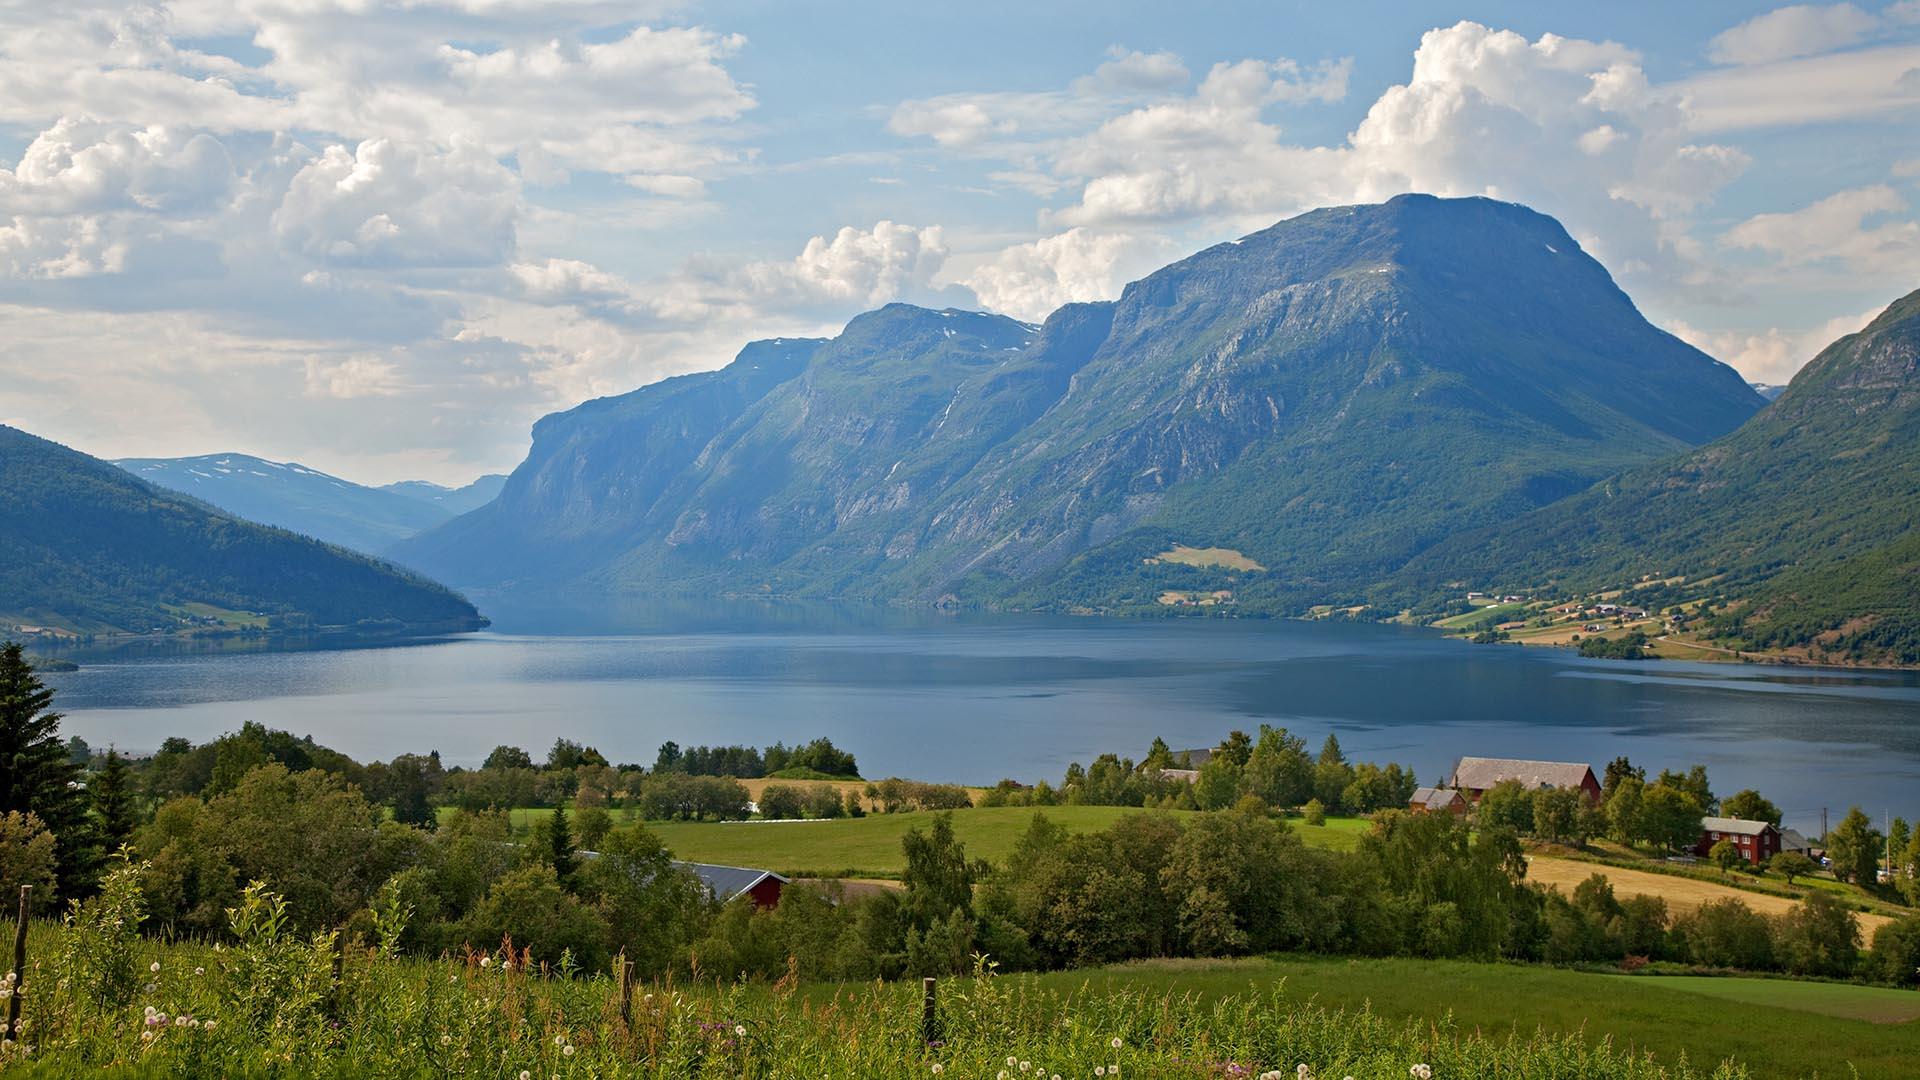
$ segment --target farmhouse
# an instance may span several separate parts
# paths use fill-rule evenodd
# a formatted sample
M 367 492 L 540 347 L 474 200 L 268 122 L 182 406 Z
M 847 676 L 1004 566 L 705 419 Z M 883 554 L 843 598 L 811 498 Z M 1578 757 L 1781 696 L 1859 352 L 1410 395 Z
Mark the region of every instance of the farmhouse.
M 1780 832 L 1780 851 L 1797 853 L 1817 860 L 1822 853 L 1800 831 L 1790 828 L 1782 828 Z
M 1486 791 L 1503 782 L 1516 781 L 1529 791 L 1547 788 L 1578 788 L 1585 794 L 1589 802 L 1597 805 L 1601 796 L 1601 786 L 1590 766 L 1583 763 L 1573 763 L 1473 757 L 1462 757 L 1445 786 L 1457 790 L 1476 804 Z
M 1780 831 L 1769 822 L 1732 818 L 1706 817 L 1701 822 L 1702 834 L 1694 849 L 1696 855 L 1707 856 L 1717 842 L 1724 840 L 1735 844 L 1746 861 L 1753 865 L 1763 864 L 1782 850 Z
M 1449 788 L 1420 787 L 1416 789 L 1409 801 L 1408 808 L 1411 813 L 1447 813 L 1457 817 L 1466 815 L 1468 803 L 1459 791 Z
M 783 890 L 789 879 L 768 870 L 676 861 L 674 865 L 695 874 L 714 898 L 724 903 L 743 896 L 750 899 L 755 908 L 763 910 L 777 906 Z

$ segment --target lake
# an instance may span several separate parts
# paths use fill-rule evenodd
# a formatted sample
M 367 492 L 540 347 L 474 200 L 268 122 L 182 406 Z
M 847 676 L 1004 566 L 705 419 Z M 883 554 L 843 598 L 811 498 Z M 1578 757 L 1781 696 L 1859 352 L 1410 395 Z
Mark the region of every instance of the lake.
M 362 760 L 437 749 L 449 764 L 476 765 L 496 743 L 523 745 L 538 759 L 559 735 L 596 746 L 612 760 L 651 763 L 659 743 L 764 745 L 827 736 L 857 755 L 864 774 L 989 784 L 1003 777 L 1058 780 L 1068 763 L 1110 750 L 1138 759 L 1156 734 L 1176 748 L 1213 745 L 1230 729 L 1277 723 L 1304 737 L 1313 752 L 1332 730 L 1351 758 L 1409 763 L 1429 783 L 1462 754 L 1605 762 L 1622 753 L 1651 770 L 1705 763 L 1718 794 L 1755 786 L 1785 810 L 1789 824 L 1818 827 L 1822 807 L 1920 816 L 1920 674 L 1728 664 L 1589 662 L 1562 650 L 1467 645 L 1423 630 L 1369 625 L 1221 619 L 1119 620 L 968 615 L 802 606 L 628 606 L 590 611 L 496 610 L 493 631 L 428 642 L 333 650 L 133 654 L 72 652 L 82 671 L 49 675 L 70 732 L 97 744 L 149 751 L 171 734 L 204 741 L 252 720 L 312 737 Z

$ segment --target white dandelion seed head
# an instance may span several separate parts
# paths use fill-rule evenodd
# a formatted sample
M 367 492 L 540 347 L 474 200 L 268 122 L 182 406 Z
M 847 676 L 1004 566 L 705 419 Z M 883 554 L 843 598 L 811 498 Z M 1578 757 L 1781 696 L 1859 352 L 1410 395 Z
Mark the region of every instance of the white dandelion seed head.
M 158 973 L 161 969 L 161 965 L 157 960 L 149 965 L 149 973 Z
M 563 1056 L 572 1057 L 575 1052 L 575 1047 L 569 1044 L 563 1047 L 562 1050 Z

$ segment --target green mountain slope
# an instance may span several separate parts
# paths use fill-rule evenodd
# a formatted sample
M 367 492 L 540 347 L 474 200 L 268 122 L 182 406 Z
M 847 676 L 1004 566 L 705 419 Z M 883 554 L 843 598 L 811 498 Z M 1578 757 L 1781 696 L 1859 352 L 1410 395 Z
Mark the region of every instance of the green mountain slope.
M 295 463 L 277 463 L 243 454 L 231 453 L 192 457 L 123 459 L 113 462 L 144 480 L 194 497 L 241 518 L 281 528 L 371 554 L 452 518 L 456 512 L 410 494 L 359 485 Z
M 1198 254 L 1130 286 L 1116 303 L 1068 306 L 1036 328 L 997 316 L 894 305 L 855 319 L 840 336 L 801 353 L 786 343 L 756 343 L 726 370 L 671 381 L 542 420 L 530 455 L 492 505 L 396 548 L 396 556 L 445 579 L 480 587 L 540 583 L 657 593 L 754 592 L 1116 609 L 1154 605 L 1162 588 L 1233 589 L 1242 604 L 1276 611 L 1362 590 L 1447 535 L 1520 515 L 1620 470 L 1704 442 L 1735 427 L 1763 404 L 1734 372 L 1646 323 L 1605 272 L 1551 219 L 1510 203 L 1403 196 L 1383 205 L 1322 209 Z M 1264 571 L 1150 561 L 1174 544 L 1232 549 Z
M 472 629 L 484 622 L 470 603 L 446 588 L 381 562 L 295 534 L 237 519 L 198 501 L 155 487 L 108 463 L 8 427 L 0 429 L 0 622 L 93 631 L 173 628 L 186 604 L 267 615 L 289 624 L 323 626 L 404 625 L 425 629 Z
M 1653 578 L 1686 577 L 1687 582 L 1646 592 L 1658 602 L 1699 597 L 1739 600 L 1710 621 L 1710 629 L 1728 640 L 1758 647 L 1793 647 L 1830 659 L 1883 659 L 1920 663 L 1920 291 L 1895 302 L 1863 331 L 1837 340 L 1806 366 L 1772 405 L 1742 428 L 1691 453 L 1622 474 L 1572 499 L 1510 524 L 1436 548 L 1409 568 L 1405 581 L 1424 586 L 1454 577 L 1506 588 L 1593 589 Z

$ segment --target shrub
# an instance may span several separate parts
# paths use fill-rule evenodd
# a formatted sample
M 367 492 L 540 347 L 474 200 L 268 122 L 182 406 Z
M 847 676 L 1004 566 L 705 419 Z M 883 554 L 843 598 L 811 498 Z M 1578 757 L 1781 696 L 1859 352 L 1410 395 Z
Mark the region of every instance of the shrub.
M 804 793 L 796 786 L 784 784 L 768 784 L 762 790 L 758 803 L 761 817 L 772 820 L 796 819 L 802 816 Z
M 1304 822 L 1311 826 L 1324 826 L 1326 819 L 1326 810 L 1324 805 L 1317 797 L 1308 801 L 1302 809 Z

